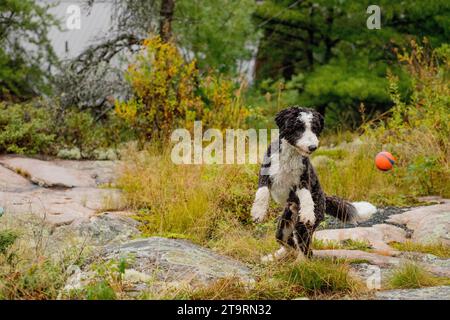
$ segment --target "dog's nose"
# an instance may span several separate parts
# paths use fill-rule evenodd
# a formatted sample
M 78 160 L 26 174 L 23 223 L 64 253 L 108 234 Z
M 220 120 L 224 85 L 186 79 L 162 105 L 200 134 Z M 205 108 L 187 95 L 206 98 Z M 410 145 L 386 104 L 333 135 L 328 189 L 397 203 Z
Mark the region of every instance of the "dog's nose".
M 317 148 L 317 146 L 315 145 L 310 145 L 309 147 L 308 145 L 308 150 L 311 152 L 315 151 Z

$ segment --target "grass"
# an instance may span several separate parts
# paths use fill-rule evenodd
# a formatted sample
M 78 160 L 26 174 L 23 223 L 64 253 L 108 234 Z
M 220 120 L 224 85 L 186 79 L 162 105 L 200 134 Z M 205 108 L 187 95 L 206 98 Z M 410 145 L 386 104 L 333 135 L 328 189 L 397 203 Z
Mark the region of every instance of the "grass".
M 309 296 L 316 297 L 321 297 L 327 295 L 340 295 L 355 294 L 362 290 L 362 285 L 356 280 L 349 275 L 349 264 L 344 261 L 333 259 L 312 259 L 301 262 L 286 270 L 281 272 L 279 276 L 286 280 L 292 286 L 300 288 Z
M 314 238 L 312 243 L 312 247 L 317 250 L 342 249 L 353 250 L 370 251 L 372 248 L 369 242 L 360 240 L 347 239 L 343 241 L 338 241 L 326 240 L 326 241 Z
M 446 259 L 450 258 L 450 246 L 446 245 L 443 243 L 434 243 L 428 244 L 416 243 L 411 241 L 407 241 L 402 243 L 394 242 L 389 245 L 400 251 L 411 252 L 417 252 L 435 255 L 435 256 Z
M 241 226 L 249 225 L 249 212 L 253 198 L 253 189 L 257 182 L 257 167 L 230 165 L 223 166 L 177 165 L 173 164 L 168 153 L 157 156 L 151 151 L 146 151 L 142 153 L 131 152 L 132 156 L 128 160 L 123 170 L 123 174 L 117 184 L 124 190 L 126 204 L 132 209 L 137 210 L 136 219 L 142 222 L 142 230 L 145 235 L 154 235 L 181 234 L 195 242 L 203 244 L 216 237 L 218 226 L 227 221 L 230 225 Z
M 14 217 L 13 221 L 8 220 L 6 216 L 0 217 L 0 300 L 5 299 L 11 299 L 20 300 L 24 299 L 37 300 L 57 299 L 60 290 L 65 284 L 67 277 L 66 270 L 69 265 L 79 263 L 82 258 L 78 247 L 67 247 L 63 249 L 51 251 L 47 245 L 49 240 L 48 236 L 50 231 L 33 216 L 28 216 L 22 220 Z
M 292 299 L 304 297 L 315 299 L 321 299 L 338 298 L 346 296 L 356 297 L 364 292 L 363 286 L 360 282 L 349 275 L 349 265 L 346 261 L 331 259 L 314 259 L 300 262 L 288 262 L 281 264 L 271 264 L 260 271 L 254 284 L 243 283 L 235 278 L 227 278 L 216 281 L 205 287 L 199 288 L 194 290 L 185 288 L 169 295 L 168 298 L 188 299 L 209 299 L 213 300 L 240 299 L 258 300 L 273 299 Z
M 427 271 L 419 265 L 411 262 L 408 262 L 401 266 L 396 270 L 393 273 L 388 280 L 389 288 L 394 289 L 412 289 L 424 287 L 443 285 L 450 285 L 450 278 L 439 278 L 434 276 Z

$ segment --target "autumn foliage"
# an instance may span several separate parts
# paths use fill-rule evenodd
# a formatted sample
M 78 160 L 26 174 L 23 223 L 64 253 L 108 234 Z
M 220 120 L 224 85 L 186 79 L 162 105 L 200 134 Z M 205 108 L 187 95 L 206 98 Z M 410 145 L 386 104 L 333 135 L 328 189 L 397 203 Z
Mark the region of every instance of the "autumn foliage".
M 156 137 L 168 137 L 173 129 L 182 127 L 191 130 L 195 120 L 202 120 L 205 127 L 225 128 L 226 127 L 241 127 L 248 111 L 241 103 L 240 96 L 243 86 L 237 87 L 230 81 L 214 75 L 200 76 L 195 61 L 186 62 L 176 46 L 172 43 L 165 43 L 158 37 L 153 37 L 145 40 L 142 51 L 138 54 L 134 63 L 129 66 L 127 73 L 127 78 L 132 88 L 133 97 L 127 101 L 116 101 L 116 113 L 135 129 L 141 141 L 148 141 Z

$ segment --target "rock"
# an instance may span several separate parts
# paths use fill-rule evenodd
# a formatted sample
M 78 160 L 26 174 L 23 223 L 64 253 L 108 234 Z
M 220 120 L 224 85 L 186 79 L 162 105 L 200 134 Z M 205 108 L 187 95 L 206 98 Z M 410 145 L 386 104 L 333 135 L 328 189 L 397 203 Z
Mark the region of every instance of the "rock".
M 394 242 L 406 242 L 406 231 L 396 226 L 385 224 L 378 224 L 371 227 L 358 227 L 346 229 L 330 229 L 317 231 L 314 235 L 315 238 L 324 241 L 337 241 L 339 242 L 351 239 L 351 240 L 366 241 L 371 245 L 376 252 L 392 255 L 398 254 L 398 251 L 389 246 L 387 243 Z
M 88 222 L 82 222 L 71 227 L 77 231 L 78 236 L 88 240 L 90 245 L 103 245 L 127 241 L 139 235 L 140 233 L 138 229 L 138 222 L 130 218 L 123 216 L 106 213 L 98 216 L 91 217 Z
M 70 224 L 75 221 L 80 221 L 88 219 L 99 211 L 110 210 L 121 207 L 121 195 L 119 191 L 115 189 L 106 189 L 88 188 L 58 189 L 59 190 L 38 188 L 31 191 L 25 192 L 0 192 L 0 204 L 8 214 L 15 215 L 32 213 L 38 215 L 53 225 L 58 226 Z
M 352 202 L 352 204 L 356 209 L 358 214 L 357 217 L 357 222 L 361 222 L 369 220 L 377 211 L 377 208 L 372 204 L 368 202 L 362 201 L 358 202 Z
M 375 294 L 375 298 L 381 300 L 450 300 L 450 286 L 440 286 L 438 287 L 433 287 L 414 289 L 400 289 L 396 290 L 380 291 Z
M 403 259 L 406 259 L 418 262 L 424 266 L 428 271 L 438 276 L 450 278 L 450 259 L 440 258 L 431 254 L 427 254 L 415 252 L 403 252 L 400 257 Z
M 94 179 L 86 173 L 70 168 L 65 168 L 54 164 L 50 162 L 35 159 L 7 156 L 0 157 L 0 163 L 4 166 L 27 177 L 32 182 L 40 186 L 47 187 L 60 187 L 64 188 L 81 187 L 93 187 L 96 185 Z
M 155 267 L 164 271 L 162 275 L 164 279 L 169 279 L 173 281 L 178 281 L 182 279 L 188 279 L 192 281 L 199 281 L 203 282 L 220 278 L 237 276 L 245 280 L 250 280 L 250 271 L 246 266 L 241 263 L 194 244 L 185 240 L 153 237 L 145 239 L 132 241 L 118 246 L 114 246 L 107 249 L 106 257 L 110 258 L 132 254 L 137 259 L 135 263 L 139 271 L 153 274 Z
M 116 177 L 118 176 L 118 172 L 120 169 L 121 161 L 96 161 L 86 160 L 82 161 L 66 160 L 58 160 L 51 161 L 56 165 L 65 168 L 74 169 L 82 172 L 88 175 L 95 180 L 96 184 L 110 184 L 114 182 Z
M 349 250 L 340 249 L 336 250 L 314 250 L 314 256 L 321 257 L 327 257 L 344 259 L 368 263 L 383 268 L 394 268 L 399 266 L 403 263 L 411 260 L 411 257 L 402 254 L 401 257 L 394 257 L 358 250 Z M 450 277 L 450 259 L 435 259 L 434 261 L 426 260 L 419 260 L 415 259 L 423 268 L 437 276 L 442 277 Z
M 29 181 L 20 175 L 15 172 L 4 167 L 0 165 L 0 191 L 13 192 L 17 192 L 28 191 L 36 187 Z
M 411 239 L 412 242 L 427 243 L 432 243 L 441 242 L 450 246 L 450 200 L 443 200 L 442 204 L 428 206 L 418 207 L 400 214 L 390 216 L 387 222 L 406 225 L 410 229 L 414 230 Z
M 326 257 L 339 258 L 351 260 L 363 261 L 367 261 L 368 263 L 382 267 L 390 267 L 399 265 L 401 261 L 399 258 L 382 255 L 374 253 L 357 250 L 351 250 L 339 249 L 337 250 L 314 250 L 314 256 L 321 257 Z
M 350 265 L 350 270 L 349 272 L 352 277 L 358 278 L 364 283 L 369 290 L 378 290 L 386 285 L 391 274 L 393 269 L 389 268 L 382 267 L 366 263 L 354 263 Z
M 130 291 L 151 289 L 155 287 L 179 287 L 189 286 L 194 287 L 205 285 L 221 278 L 236 277 L 246 283 L 250 283 L 254 281 L 251 276 L 250 269 L 242 263 L 214 252 L 185 240 L 155 237 L 133 240 L 122 244 L 107 246 L 95 259 L 97 264 L 101 261 L 106 262 L 127 259 L 127 269 L 124 276 L 133 284 Z M 90 265 L 83 267 L 83 274 L 74 276 L 67 282 L 73 287 L 77 279 L 89 279 Z

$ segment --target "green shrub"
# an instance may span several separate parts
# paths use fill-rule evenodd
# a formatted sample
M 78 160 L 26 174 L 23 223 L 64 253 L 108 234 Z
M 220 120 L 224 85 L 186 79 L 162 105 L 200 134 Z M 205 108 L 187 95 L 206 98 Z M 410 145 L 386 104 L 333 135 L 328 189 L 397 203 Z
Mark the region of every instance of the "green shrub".
M 372 122 L 366 125 L 366 135 L 370 137 L 378 150 L 385 149 L 391 150 L 398 158 L 397 165 L 400 169 L 398 177 L 411 193 L 417 195 L 438 194 L 444 196 L 449 196 L 450 172 L 449 164 L 450 160 L 450 89 L 448 82 L 450 50 L 443 50 L 449 46 L 433 51 L 429 48 L 420 46 L 413 42 L 411 53 L 406 53 L 399 54 L 400 61 L 404 63 L 406 69 L 411 76 L 414 87 L 410 102 L 403 101 L 398 91 L 398 79 L 392 75 L 389 77 L 391 97 L 394 103 L 390 116 L 376 124 Z
M 52 130 L 53 127 L 51 117 L 46 109 L 34 107 L 30 104 L 10 104 L 0 103 L 0 152 L 24 154 L 51 153 L 56 135 Z
M 0 254 L 4 255 L 8 252 L 7 251 L 14 243 L 17 240 L 18 236 L 16 232 L 9 230 L 1 230 L 0 233 Z
M 87 300 L 113 300 L 117 299 L 116 293 L 115 292 L 113 288 L 109 285 L 107 281 L 100 281 L 95 283 L 91 284 L 86 287 L 86 293 L 85 295 Z

